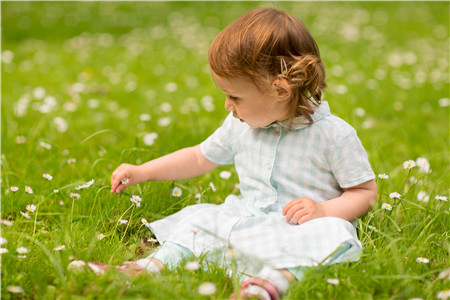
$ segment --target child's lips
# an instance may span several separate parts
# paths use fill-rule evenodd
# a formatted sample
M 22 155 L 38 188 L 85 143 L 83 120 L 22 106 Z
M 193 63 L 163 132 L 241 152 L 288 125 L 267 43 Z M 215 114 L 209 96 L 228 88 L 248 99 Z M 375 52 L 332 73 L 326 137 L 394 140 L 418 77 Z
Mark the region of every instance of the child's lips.
M 244 120 L 239 117 L 236 113 L 233 113 L 233 117 L 240 120 L 240 122 L 246 122 Z

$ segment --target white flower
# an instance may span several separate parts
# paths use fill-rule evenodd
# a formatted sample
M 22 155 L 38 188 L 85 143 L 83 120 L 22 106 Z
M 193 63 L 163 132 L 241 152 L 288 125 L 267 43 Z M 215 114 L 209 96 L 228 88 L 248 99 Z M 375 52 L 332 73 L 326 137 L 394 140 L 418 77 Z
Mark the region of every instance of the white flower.
M 340 281 L 338 280 L 340 279 L 334 278 L 328 278 L 326 279 L 327 283 L 334 285 L 338 285 Z
M 37 207 L 33 204 L 29 204 L 26 206 L 26 210 L 30 212 L 35 212 L 36 208 Z
M 121 224 L 127 224 L 128 222 L 128 220 L 120 219 L 119 222 Z
M 75 260 L 71 262 L 70 262 L 67 268 L 71 271 L 80 271 L 84 270 L 84 268 L 86 264 L 84 261 L 80 260 Z
M 419 191 L 417 195 L 417 200 L 423 202 L 428 202 L 429 200 L 429 195 L 424 191 Z
M 59 190 L 55 189 L 52 191 L 55 193 L 59 193 Z
M 170 82 L 166 84 L 165 89 L 168 92 L 174 92 L 178 89 L 178 85 L 174 82 Z
M 157 122 L 158 126 L 165 127 L 167 127 L 171 122 L 172 121 L 170 117 L 164 117 L 157 120 Z
M 82 196 L 80 194 L 76 193 L 70 193 L 69 196 L 70 198 L 74 199 L 78 199 Z
M 148 133 L 144 135 L 143 140 L 144 144 L 149 146 L 153 145 L 155 140 L 158 136 L 158 134 L 153 132 L 154 133 Z
M 435 198 L 435 200 L 448 201 L 447 197 L 446 196 L 442 196 L 436 195 Z
M 51 145 L 42 141 L 40 142 L 40 146 L 47 149 L 48 150 L 49 150 L 53 147 Z
M 76 159 L 74 158 L 70 158 L 67 160 L 68 164 L 75 164 L 76 163 Z
M 10 227 L 12 226 L 12 222 L 8 220 L 0 219 L 0 224 L 7 225 L 5 226 Z
M 446 107 L 450 106 L 450 99 L 446 97 L 447 98 L 442 98 L 438 100 L 438 103 L 440 107 Z
M 33 194 L 33 191 L 31 187 L 27 186 L 25 186 L 25 192 L 31 194 Z
M 3 245 L 7 243 L 7 240 L 5 238 L 1 237 L 0 238 L 0 245 Z
M 21 215 L 28 219 L 30 219 L 31 218 L 28 213 L 20 211 Z
M 142 199 L 140 197 L 136 195 L 132 195 L 132 197 L 130 199 L 131 202 L 136 204 L 136 207 L 140 207 L 141 205 L 141 203 Z
M 384 209 L 388 210 L 392 210 L 392 206 L 390 204 L 384 203 L 383 203 L 381 208 Z
M 201 197 L 202 197 L 200 193 L 196 193 L 194 197 L 195 197 L 196 201 L 196 203 L 200 203 L 201 201 Z
M 217 288 L 215 284 L 210 282 L 204 282 L 200 284 L 198 288 L 198 292 L 199 294 L 207 296 L 215 294 L 217 290 Z
M 98 240 L 101 240 L 105 238 L 105 235 L 103 233 L 99 233 L 101 234 L 97 235 Z
M 7 248 L 0 248 L 0 254 L 5 254 L 9 252 Z
M 18 144 L 24 144 L 26 141 L 27 140 L 25 136 L 17 136 L 15 139 L 15 143 Z
M 429 259 L 427 258 L 421 257 L 417 257 L 416 260 L 417 263 L 422 263 L 426 264 L 429 263 Z
M 438 279 L 442 279 L 443 281 L 443 279 L 450 280 L 450 268 L 448 268 L 439 273 L 438 278 Z
M 18 293 L 24 293 L 24 291 L 22 287 L 20 286 L 13 285 L 9 285 L 8 287 L 7 285 L 7 290 L 8 292 L 17 294 Z
M 191 271 L 195 271 L 199 269 L 200 267 L 200 265 L 198 261 L 190 261 L 186 263 L 185 268 L 186 270 Z
M 58 246 L 53 249 L 53 250 L 58 251 L 64 250 L 65 249 L 65 245 L 60 245 L 62 246 Z
M 75 190 L 85 189 L 88 188 L 94 184 L 95 180 L 93 178 L 92 180 L 86 183 L 75 188 Z
M 391 199 L 396 198 L 398 199 L 402 196 L 397 192 L 392 192 L 394 193 L 390 193 L 389 196 Z
M 181 188 L 177 187 L 174 187 L 171 194 L 172 194 L 172 196 L 176 197 L 180 197 L 182 195 L 182 191 Z
M 121 180 L 121 184 L 125 184 L 124 185 L 128 184 L 129 180 L 128 178 L 125 178 Z
M 28 249 L 25 247 L 19 247 L 16 249 L 17 253 L 21 254 L 25 254 L 28 253 Z
M 67 131 L 68 127 L 67 121 L 64 118 L 60 117 L 55 117 L 53 120 L 53 121 L 56 126 L 57 131 L 63 133 Z
M 211 182 L 210 181 L 209 185 L 212 191 L 215 192 L 216 190 L 215 185 Z
M 224 171 L 220 172 L 219 176 L 224 179 L 229 179 L 231 175 L 231 172 L 227 171 Z
M 62 207 L 64 205 L 64 201 L 60 200 L 59 203 Z
M 11 186 L 10 189 L 12 192 L 17 192 L 19 189 L 19 187 L 15 186 Z
M 420 157 L 416 159 L 416 164 L 419 168 L 419 172 L 420 171 L 424 173 L 429 173 L 430 171 L 430 165 L 429 161 L 426 158 Z
M 158 242 L 158 240 L 154 238 L 149 238 L 151 239 L 147 239 L 147 242 L 154 243 Z
M 146 227 L 149 227 L 150 225 L 146 219 L 144 218 L 142 218 L 141 221 Z
M 445 289 L 447 290 L 443 290 L 439 292 L 436 296 L 436 298 L 441 299 L 446 299 L 450 298 L 450 289 Z
M 407 160 L 409 161 L 405 161 L 403 164 L 403 168 L 406 169 L 410 169 L 416 166 L 416 165 L 415 161 L 411 160 Z
M 386 174 L 380 174 L 379 173 L 378 178 L 383 179 L 387 179 L 390 177 Z
M 413 184 L 417 184 L 418 182 L 418 180 L 413 176 L 412 175 L 409 179 L 409 181 Z
M 149 121 L 151 120 L 151 116 L 148 114 L 141 114 L 139 117 L 140 121 L 146 122 L 144 121 Z

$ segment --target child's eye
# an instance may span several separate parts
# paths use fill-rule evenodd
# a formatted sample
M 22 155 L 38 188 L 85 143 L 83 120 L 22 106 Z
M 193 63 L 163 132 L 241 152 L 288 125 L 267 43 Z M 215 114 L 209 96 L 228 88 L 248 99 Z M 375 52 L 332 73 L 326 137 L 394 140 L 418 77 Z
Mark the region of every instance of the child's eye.
M 233 101 L 237 101 L 238 99 L 238 97 L 232 96 L 228 96 L 229 99 Z

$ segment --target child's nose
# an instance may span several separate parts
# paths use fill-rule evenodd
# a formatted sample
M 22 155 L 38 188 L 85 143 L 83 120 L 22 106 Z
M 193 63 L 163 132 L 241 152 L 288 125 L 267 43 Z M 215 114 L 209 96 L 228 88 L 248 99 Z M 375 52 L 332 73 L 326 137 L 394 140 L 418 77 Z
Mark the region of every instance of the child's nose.
M 232 104 L 231 100 L 227 99 L 229 98 L 227 96 L 225 100 L 225 105 L 224 105 L 226 110 L 228 111 L 232 111 L 234 109 L 234 105 Z

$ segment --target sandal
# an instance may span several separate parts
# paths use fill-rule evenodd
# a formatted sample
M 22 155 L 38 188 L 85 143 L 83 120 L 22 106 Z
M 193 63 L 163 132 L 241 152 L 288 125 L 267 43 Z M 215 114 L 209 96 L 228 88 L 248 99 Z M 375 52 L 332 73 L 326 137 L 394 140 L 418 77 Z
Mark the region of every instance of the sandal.
M 264 279 L 257 277 L 251 277 L 242 284 L 240 290 L 239 295 L 241 299 L 248 299 L 256 297 L 259 299 L 258 295 L 253 294 L 246 292 L 245 291 L 246 288 L 251 285 L 255 285 L 261 287 L 265 290 L 266 290 L 269 295 L 271 300 L 279 300 L 281 297 L 280 293 L 277 287 L 270 282 Z M 234 294 L 232 294 L 230 298 L 232 300 L 236 299 Z

